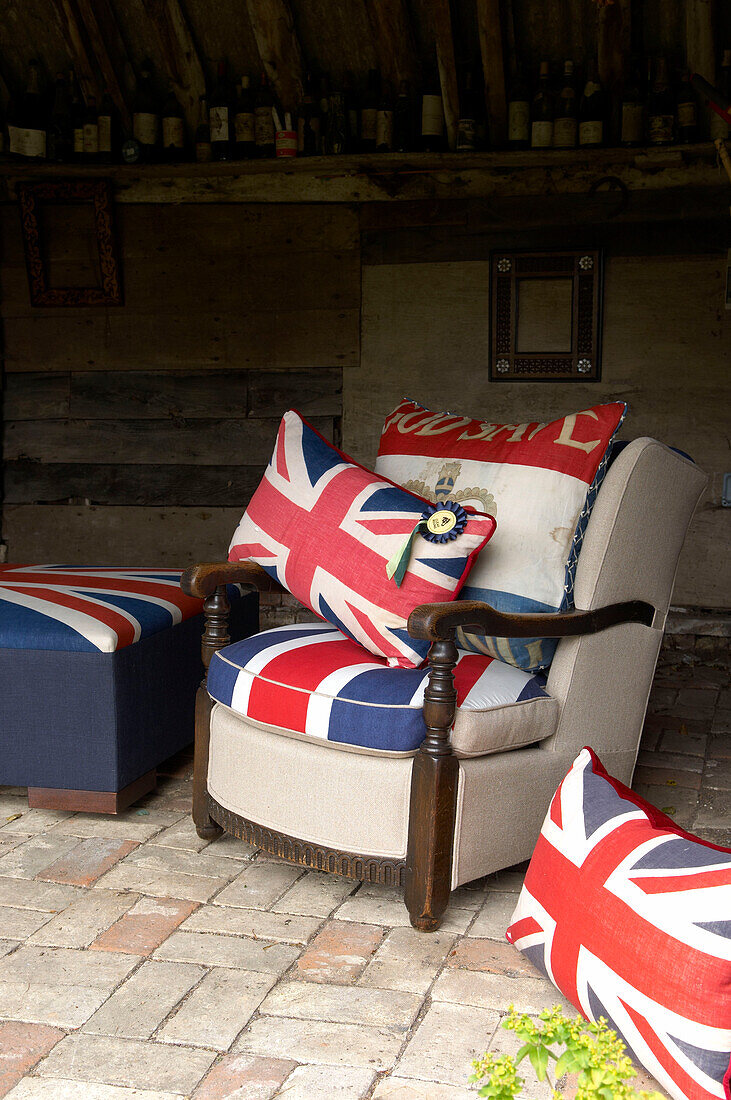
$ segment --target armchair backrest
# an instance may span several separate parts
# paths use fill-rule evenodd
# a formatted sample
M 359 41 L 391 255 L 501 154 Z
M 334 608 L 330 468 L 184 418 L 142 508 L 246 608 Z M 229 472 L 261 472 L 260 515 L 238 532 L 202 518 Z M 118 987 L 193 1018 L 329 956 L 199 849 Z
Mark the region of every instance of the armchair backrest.
M 558 732 L 542 745 L 549 751 L 579 750 L 585 743 L 596 748 L 609 772 L 629 782 L 635 761 L 644 716 L 684 538 L 694 511 L 708 478 L 694 463 L 653 439 L 643 438 L 630 442 L 613 461 L 599 493 L 588 524 L 576 572 L 574 595 L 576 608 L 587 609 L 634 598 L 650 602 L 658 611 L 651 627 L 627 623 L 599 634 L 560 641 L 548 675 L 549 692 L 563 703 Z

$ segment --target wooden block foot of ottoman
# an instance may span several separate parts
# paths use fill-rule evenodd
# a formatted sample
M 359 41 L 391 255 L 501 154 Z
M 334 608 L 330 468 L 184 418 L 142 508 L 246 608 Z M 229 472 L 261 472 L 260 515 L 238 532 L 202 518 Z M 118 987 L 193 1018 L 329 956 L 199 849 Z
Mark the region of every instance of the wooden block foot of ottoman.
M 28 803 L 30 808 L 35 808 L 115 814 L 120 813 L 130 805 L 156 788 L 156 769 L 152 769 L 119 791 L 94 791 L 53 788 L 28 787 Z

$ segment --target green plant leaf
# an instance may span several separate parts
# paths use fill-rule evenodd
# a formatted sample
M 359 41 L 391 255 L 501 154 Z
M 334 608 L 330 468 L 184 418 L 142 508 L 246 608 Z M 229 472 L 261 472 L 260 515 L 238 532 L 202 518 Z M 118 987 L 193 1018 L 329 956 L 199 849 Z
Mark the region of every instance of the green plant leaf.
M 548 1051 L 543 1047 L 531 1047 L 529 1054 L 529 1058 L 537 1077 L 540 1082 L 546 1079 L 546 1073 L 548 1062 Z
M 530 1043 L 526 1043 L 518 1052 L 515 1056 L 515 1065 L 517 1066 L 526 1056 L 530 1055 L 535 1048 Z

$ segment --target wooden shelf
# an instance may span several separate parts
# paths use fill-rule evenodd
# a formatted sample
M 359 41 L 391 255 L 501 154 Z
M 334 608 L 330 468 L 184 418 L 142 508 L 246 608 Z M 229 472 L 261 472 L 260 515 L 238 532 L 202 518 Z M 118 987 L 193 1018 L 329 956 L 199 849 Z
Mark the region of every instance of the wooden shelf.
M 124 203 L 357 203 L 559 195 L 585 195 L 607 177 L 632 192 L 696 188 L 722 188 L 724 184 L 715 165 L 715 151 L 710 142 L 679 147 L 593 150 L 496 152 L 469 154 L 380 154 L 204 164 L 104 165 L 0 163 L 0 201 L 13 201 L 18 181 L 72 178 L 113 178 L 117 201 Z

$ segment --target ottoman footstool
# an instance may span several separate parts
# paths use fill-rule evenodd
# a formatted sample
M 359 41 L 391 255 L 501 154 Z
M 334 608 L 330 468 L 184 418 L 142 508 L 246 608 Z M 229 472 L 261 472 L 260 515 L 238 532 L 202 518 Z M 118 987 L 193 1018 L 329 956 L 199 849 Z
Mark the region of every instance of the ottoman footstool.
M 195 696 L 203 671 L 199 648 L 203 629 L 202 601 L 186 596 L 179 587 L 180 571 L 172 570 L 0 565 L 0 784 L 28 786 L 30 806 L 116 813 L 155 787 L 157 765 L 192 741 Z M 244 637 L 258 629 L 258 596 L 231 585 L 228 590 L 231 606 L 232 638 Z

